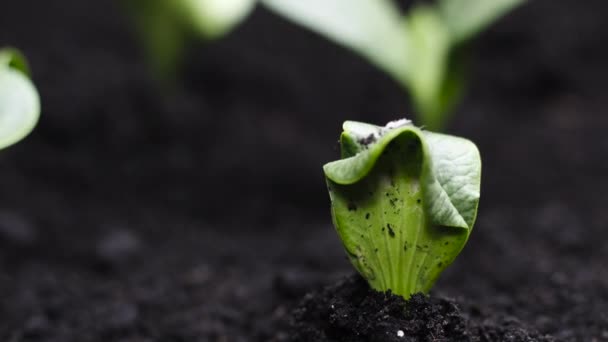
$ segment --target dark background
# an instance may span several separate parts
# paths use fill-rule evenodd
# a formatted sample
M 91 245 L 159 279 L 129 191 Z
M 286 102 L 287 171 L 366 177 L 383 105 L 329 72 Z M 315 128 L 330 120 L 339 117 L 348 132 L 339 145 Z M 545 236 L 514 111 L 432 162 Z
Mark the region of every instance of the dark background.
M 39 1 L 23 0 L 4 3 L 0 12 L 0 44 L 21 48 L 30 61 L 43 109 L 39 127 L 24 141 L 0 154 L 0 341 L 266 341 L 282 329 L 290 308 L 306 293 L 351 272 L 331 223 L 321 165 L 338 157 L 337 139 L 344 119 L 383 123 L 399 117 L 412 117 L 406 94 L 395 82 L 357 56 L 258 7 L 242 25 L 220 41 L 191 47 L 181 83 L 169 93 L 157 84 L 146 66 L 144 54 L 118 2 L 70 0 Z M 608 32 L 605 21 L 608 5 L 602 0 L 573 1 L 532 0 L 496 24 L 477 40 L 471 87 L 447 131 L 476 141 L 483 158 L 482 198 L 477 225 L 463 254 L 439 281 L 433 293 L 476 304 L 482 317 L 508 317 L 562 341 L 608 341 L 608 213 L 608 149 L 605 83 L 608 78 Z

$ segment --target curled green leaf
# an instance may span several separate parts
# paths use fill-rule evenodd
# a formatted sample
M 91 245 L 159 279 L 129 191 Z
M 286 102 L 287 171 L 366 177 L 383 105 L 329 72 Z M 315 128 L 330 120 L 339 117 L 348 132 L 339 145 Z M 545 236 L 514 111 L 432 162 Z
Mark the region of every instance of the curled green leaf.
M 474 225 L 479 198 L 481 164 L 478 150 L 473 143 L 463 138 L 423 131 L 406 120 L 400 120 L 383 127 L 346 121 L 341 137 L 342 159 L 324 165 L 331 201 L 334 224 L 353 265 L 368 281 L 373 288 L 382 291 L 391 291 L 406 298 L 417 292 L 428 292 L 440 274 L 456 257 L 463 248 Z
M 11 48 L 0 49 L 0 148 L 4 148 L 17 142 L 27 136 L 35 126 L 38 121 L 40 110 L 40 102 L 38 92 L 28 77 L 29 69 L 26 61 L 22 54 L 16 50 Z

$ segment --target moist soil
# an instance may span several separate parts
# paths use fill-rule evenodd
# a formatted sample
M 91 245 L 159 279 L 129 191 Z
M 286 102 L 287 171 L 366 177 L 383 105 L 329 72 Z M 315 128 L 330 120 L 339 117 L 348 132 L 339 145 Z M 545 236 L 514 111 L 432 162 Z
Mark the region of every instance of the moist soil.
M 437 296 L 428 297 L 420 293 L 414 295 L 408 300 L 390 293 L 381 293 L 371 289 L 362 277 L 356 275 L 344 279 L 336 284 L 328 287 L 321 291 L 308 294 L 293 312 L 289 332 L 284 334 L 286 340 L 299 341 L 376 341 L 380 342 L 399 341 L 555 341 L 550 337 L 541 335 L 536 331 L 526 326 L 513 317 L 489 318 L 479 319 L 479 309 L 473 304 L 458 304 L 454 301 L 441 298 Z M 460 307 L 465 306 L 464 312 Z
M 483 34 L 477 42 L 468 93 L 446 131 L 474 140 L 483 158 L 482 196 L 477 224 L 463 253 L 439 280 L 429 297 L 415 296 L 409 301 L 371 291 L 353 273 L 332 227 L 321 165 L 339 156 L 337 141 L 342 121 L 349 119 L 381 124 L 399 117 L 412 117 L 407 98 L 397 84 L 358 57 L 258 7 L 245 23 L 219 42 L 192 45 L 177 84 L 160 86 L 146 68 L 145 57 L 118 2 L 69 0 L 46 1 L 24 0 L 8 2 L 0 12 L 0 44 L 20 47 L 29 58 L 42 98 L 43 112 L 39 127 L 24 141 L 0 154 L 0 341 L 8 341 L 409 341 L 608 341 L 608 213 L 608 158 L 605 82 L 608 77 L 608 31 L 605 27 L 606 2 L 532 0 Z

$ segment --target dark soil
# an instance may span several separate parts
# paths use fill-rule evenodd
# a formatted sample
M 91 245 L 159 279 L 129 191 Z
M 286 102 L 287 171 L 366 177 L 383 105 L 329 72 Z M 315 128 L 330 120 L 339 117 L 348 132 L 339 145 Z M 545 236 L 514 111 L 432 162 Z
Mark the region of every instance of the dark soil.
M 515 317 L 506 317 L 501 321 L 485 319 L 479 321 L 479 310 L 473 305 L 466 305 L 466 311 L 462 312 L 454 301 L 416 294 L 406 301 L 401 296 L 373 291 L 359 275 L 348 278 L 319 292 L 308 293 L 300 305 L 294 310 L 287 340 L 296 341 L 342 341 L 346 342 L 435 341 L 554 341 L 521 324 Z
M 467 98 L 454 116 L 448 132 L 476 141 L 484 161 L 481 207 L 477 224 L 465 251 L 439 280 L 430 298 L 416 297 L 408 303 L 371 292 L 357 281 L 338 282 L 352 272 L 331 225 L 321 165 L 338 157 L 336 140 L 345 119 L 379 123 L 409 115 L 407 97 L 393 81 L 353 54 L 258 8 L 247 22 L 224 39 L 205 46 L 194 46 L 183 71 L 183 81 L 167 93 L 152 80 L 127 20 L 115 2 L 95 0 L 19 0 L 3 4 L 0 14 L 0 43 L 21 47 L 29 59 L 44 103 L 40 127 L 26 140 L 0 154 L 0 341 L 273 341 L 314 335 L 342 339 L 357 332 L 390 341 L 401 329 L 408 338 L 418 335 L 427 340 L 539 341 L 601 341 L 608 340 L 608 178 L 608 124 L 606 88 L 608 51 L 607 4 L 601 0 L 574 1 L 532 0 L 484 34 L 477 43 L 476 61 Z M 347 322 L 330 311 L 331 304 L 354 319 Z M 344 335 L 332 336 L 340 328 Z

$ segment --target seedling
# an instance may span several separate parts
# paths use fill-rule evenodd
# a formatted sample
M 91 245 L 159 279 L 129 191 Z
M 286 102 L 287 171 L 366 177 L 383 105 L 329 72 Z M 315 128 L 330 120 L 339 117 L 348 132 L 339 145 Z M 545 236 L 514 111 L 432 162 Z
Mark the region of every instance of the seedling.
M 420 115 L 419 119 L 424 126 L 432 130 L 444 129 L 449 114 L 462 96 L 466 80 L 470 41 L 493 22 L 526 0 L 437 0 L 435 5 L 417 5 L 405 16 L 401 15 L 393 0 L 260 0 L 270 9 L 301 25 L 321 34 L 337 43 L 354 51 L 391 76 L 409 92 L 415 111 Z
M 391 291 L 406 298 L 417 292 L 428 292 L 444 269 L 451 264 L 467 242 L 475 221 L 479 199 L 481 168 L 480 156 L 475 145 L 467 139 L 420 130 L 406 119 L 389 123 L 383 127 L 357 122 L 345 121 L 340 139 L 342 159 L 323 165 L 330 196 L 333 221 L 336 229 L 352 264 L 374 289 L 381 291 Z
M 17 50 L 10 48 L 2 48 L 0 51 L 0 149 L 4 148 L 17 142 L 29 134 L 36 124 L 38 120 L 40 112 L 40 102 L 38 93 L 29 78 L 29 68 L 23 55 Z
M 173 77 L 177 67 L 181 61 L 189 43 L 196 40 L 212 40 L 221 37 L 242 21 L 253 8 L 256 0 L 124 0 L 128 10 L 132 15 L 137 30 L 147 51 L 148 58 L 153 68 L 162 79 L 169 79 Z

